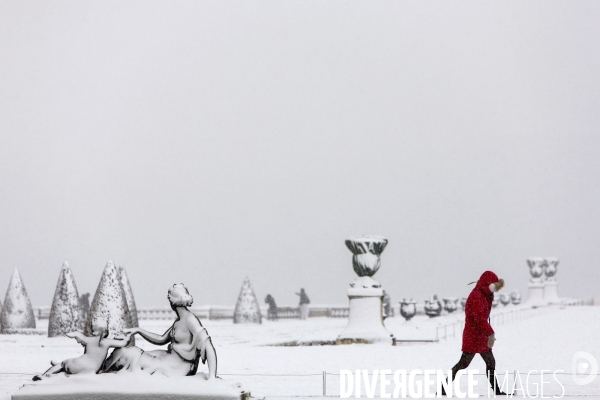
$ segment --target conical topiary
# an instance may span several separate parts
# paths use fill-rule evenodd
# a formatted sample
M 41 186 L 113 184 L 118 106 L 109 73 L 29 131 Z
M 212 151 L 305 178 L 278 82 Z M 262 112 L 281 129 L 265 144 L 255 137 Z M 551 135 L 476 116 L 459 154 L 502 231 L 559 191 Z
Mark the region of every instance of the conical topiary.
M 130 315 L 131 321 L 131 327 L 139 327 L 137 312 L 137 310 L 133 294 L 129 280 L 123 265 L 120 265 L 118 268 L 120 279 L 121 284 L 124 291 Z
M 130 315 L 128 308 L 125 294 L 120 281 L 120 275 L 117 268 L 110 260 L 105 267 L 100 281 L 94 296 L 85 325 L 84 334 L 91 337 L 91 322 L 97 318 L 102 318 L 107 320 L 109 325 L 109 335 L 114 336 L 122 333 L 125 328 L 132 327 Z
M 84 316 L 74 278 L 71 270 L 67 261 L 65 261 L 61 269 L 55 292 L 49 318 L 48 333 L 48 337 L 53 337 L 65 334 L 69 332 L 82 330 L 84 323 Z
M 22 329 L 36 329 L 36 324 L 32 306 L 19 273 L 15 267 L 8 287 L 2 309 L 0 313 L 0 333 L 12 333 L 17 330 Z
M 260 324 L 262 322 L 262 318 L 258 302 L 248 278 L 245 278 L 236 304 L 233 321 L 235 323 L 256 323 Z

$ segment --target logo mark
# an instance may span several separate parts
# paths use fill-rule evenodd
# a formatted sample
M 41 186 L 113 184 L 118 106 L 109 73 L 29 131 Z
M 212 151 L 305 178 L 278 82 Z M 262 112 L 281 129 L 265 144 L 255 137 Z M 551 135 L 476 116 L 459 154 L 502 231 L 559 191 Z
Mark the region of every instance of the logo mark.
M 591 354 L 584 351 L 580 351 L 573 354 L 572 365 L 572 377 L 575 384 L 580 385 L 586 385 L 594 381 L 598 373 L 598 363 L 595 357 Z

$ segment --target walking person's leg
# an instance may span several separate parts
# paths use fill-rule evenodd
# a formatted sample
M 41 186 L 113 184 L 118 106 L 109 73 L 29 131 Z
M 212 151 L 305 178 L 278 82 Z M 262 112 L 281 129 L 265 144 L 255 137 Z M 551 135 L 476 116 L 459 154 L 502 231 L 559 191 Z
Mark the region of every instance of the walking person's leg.
M 473 353 L 463 352 L 460 359 L 457 364 L 453 367 L 452 368 L 452 375 L 448 378 L 448 382 L 453 381 L 456 375 L 459 370 L 466 369 L 470 364 L 474 357 L 476 353 Z M 446 395 L 446 393 L 443 386 L 442 385 L 442 390 L 441 395 Z
M 486 374 L 488 378 L 490 385 L 494 391 L 498 395 L 505 395 L 505 393 L 501 391 L 500 387 L 498 385 L 495 373 L 495 358 L 491 350 L 487 351 L 488 352 L 481 353 L 481 358 L 482 357 L 486 365 Z
M 469 366 L 475 355 L 475 353 L 471 353 L 463 352 L 459 361 L 452 369 L 452 376 L 451 378 L 453 381 L 456 375 L 459 370 L 465 369 Z

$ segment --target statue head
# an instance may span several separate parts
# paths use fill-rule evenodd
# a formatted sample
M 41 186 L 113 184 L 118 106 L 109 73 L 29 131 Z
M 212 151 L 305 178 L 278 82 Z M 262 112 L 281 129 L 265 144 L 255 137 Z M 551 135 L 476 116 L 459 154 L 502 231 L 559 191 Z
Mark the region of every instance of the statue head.
M 108 324 L 108 320 L 101 317 L 97 317 L 99 318 L 94 318 L 91 322 L 91 332 L 93 336 L 99 336 L 99 343 L 101 343 L 102 339 L 108 337 L 109 333 Z
M 182 284 L 175 284 L 168 290 L 168 298 L 171 304 L 171 308 L 180 307 L 186 307 L 191 306 L 193 302 L 193 298 L 190 294 L 186 286 Z

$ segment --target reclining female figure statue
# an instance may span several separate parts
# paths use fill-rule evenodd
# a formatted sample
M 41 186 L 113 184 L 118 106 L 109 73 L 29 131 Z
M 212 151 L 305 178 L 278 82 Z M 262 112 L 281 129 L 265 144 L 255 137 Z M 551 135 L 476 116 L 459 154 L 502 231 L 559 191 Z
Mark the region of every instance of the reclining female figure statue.
M 142 370 L 151 374 L 158 373 L 168 376 L 183 376 L 196 374 L 200 359 L 204 365 L 208 361 L 208 379 L 216 379 L 217 363 L 217 356 L 210 337 L 198 318 L 186 308 L 192 305 L 193 299 L 188 290 L 183 284 L 175 284 L 169 289 L 168 296 L 172 309 L 176 312 L 177 318 L 169 329 L 162 335 L 157 334 L 138 328 L 127 329 L 124 331 L 133 335 L 138 334 L 151 343 L 158 345 L 170 344 L 166 350 L 144 351 L 137 347 L 127 347 L 116 349 L 106 361 L 104 371 L 134 370 Z

